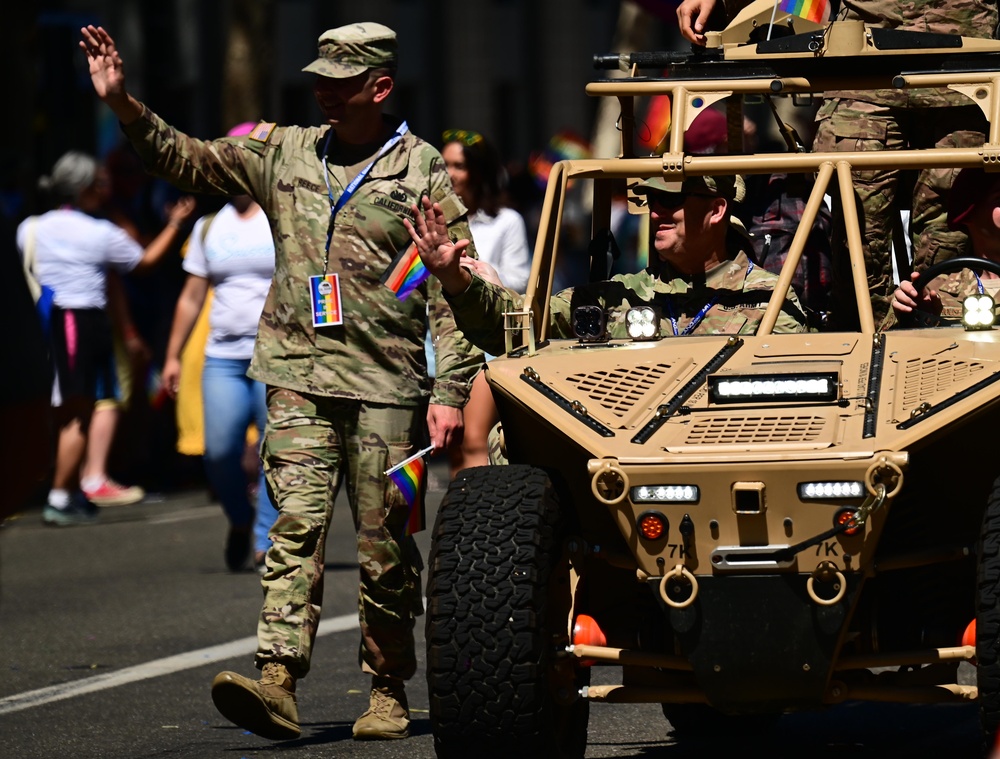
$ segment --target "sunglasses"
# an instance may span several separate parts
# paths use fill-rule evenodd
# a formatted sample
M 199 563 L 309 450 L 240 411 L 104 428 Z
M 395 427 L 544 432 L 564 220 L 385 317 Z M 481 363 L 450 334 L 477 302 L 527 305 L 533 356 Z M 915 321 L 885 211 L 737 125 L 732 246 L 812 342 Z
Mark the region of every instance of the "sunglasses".
M 682 205 L 688 197 L 697 197 L 714 198 L 719 196 L 710 193 L 698 192 L 681 192 L 677 193 L 659 192 L 651 192 L 646 194 L 647 204 L 651 206 L 655 205 L 659 207 L 671 209 L 676 208 Z
M 465 146 L 473 146 L 483 142 L 484 138 L 479 133 L 470 130 L 454 129 L 447 129 L 442 134 L 443 143 L 458 142 Z

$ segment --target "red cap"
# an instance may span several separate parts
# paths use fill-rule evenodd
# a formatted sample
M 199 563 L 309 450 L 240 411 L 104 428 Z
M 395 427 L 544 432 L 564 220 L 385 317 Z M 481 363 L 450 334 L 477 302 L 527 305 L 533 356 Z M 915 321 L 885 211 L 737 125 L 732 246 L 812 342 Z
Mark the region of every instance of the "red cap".
M 714 108 L 710 107 L 702 111 L 694 120 L 684 134 L 684 152 L 694 154 L 711 154 L 728 152 L 728 139 L 727 118 L 722 112 Z
M 963 168 L 955 179 L 949 195 L 948 208 L 948 226 L 952 229 L 958 229 L 979 202 L 988 196 L 994 187 L 1000 180 L 1000 173 L 988 173 L 980 168 Z

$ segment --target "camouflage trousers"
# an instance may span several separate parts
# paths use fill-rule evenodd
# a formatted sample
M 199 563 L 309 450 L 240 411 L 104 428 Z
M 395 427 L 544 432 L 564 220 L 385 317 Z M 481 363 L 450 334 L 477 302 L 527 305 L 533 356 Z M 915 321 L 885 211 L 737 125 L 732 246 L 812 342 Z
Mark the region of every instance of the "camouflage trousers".
M 416 452 L 414 444 L 425 437 L 425 410 L 302 394 L 288 389 L 268 387 L 268 420 L 261 453 L 267 482 L 279 512 L 271 531 L 263 584 L 264 602 L 258 625 L 257 667 L 269 661 L 281 661 L 296 678 L 307 675 L 322 604 L 325 543 L 335 500 L 343 478 L 356 529 L 360 576 L 359 613 L 361 632 L 359 660 L 364 672 L 410 679 L 416 670 L 413 630 L 415 617 L 423 613 L 420 576 L 422 561 L 413 537 L 404 535 L 409 507 L 398 489 L 382 472 Z
M 922 271 L 934 263 L 967 254 L 967 237 L 964 232 L 949 230 L 947 224 L 947 195 L 958 169 L 938 168 L 921 170 L 877 169 L 852 171 L 852 176 L 858 208 L 866 270 L 876 325 L 885 317 L 895 287 L 892 264 L 893 232 L 899 224 L 899 211 L 909 209 L 914 271 Z M 984 143 L 987 121 L 977 106 L 926 108 L 891 107 L 856 100 L 832 99 L 823 104 L 817 115 L 817 130 L 813 144 L 814 152 L 896 150 L 938 147 L 978 147 Z M 834 209 L 834 296 L 836 311 L 854 311 L 853 287 L 841 213 Z M 831 195 L 837 196 L 835 179 L 831 184 Z

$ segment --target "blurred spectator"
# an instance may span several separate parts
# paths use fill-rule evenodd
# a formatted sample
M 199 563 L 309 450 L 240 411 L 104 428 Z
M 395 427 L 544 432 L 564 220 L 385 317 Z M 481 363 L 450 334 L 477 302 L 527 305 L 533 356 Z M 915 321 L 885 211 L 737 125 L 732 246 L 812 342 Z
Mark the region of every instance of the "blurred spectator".
M 162 369 L 175 306 L 182 290 L 186 276 L 180 265 L 160 267 L 155 277 L 122 276 L 126 310 L 132 327 L 131 333 L 146 349 L 141 362 L 122 360 L 135 355 L 124 351 L 123 330 L 116 330 L 116 356 L 122 368 L 131 370 L 131 376 L 119 376 L 122 386 L 118 429 L 111 458 L 117 469 L 124 469 L 152 489 L 170 488 L 182 484 L 200 488 L 206 485 L 200 449 L 196 457 L 179 455 L 177 450 L 178 430 L 175 422 L 174 405 L 162 384 Z M 179 193 L 169 184 L 146 173 L 134 149 L 125 141 L 109 152 L 106 162 L 111 183 L 111 196 L 104 212 L 107 218 L 123 228 L 142 245 L 147 245 L 157 236 L 167 219 L 164 210 L 179 198 Z M 219 210 L 224 202 L 202 195 L 198 200 L 198 215 Z M 177 237 L 173 247 L 179 251 L 184 235 Z
M 583 194 L 590 186 L 589 182 L 572 181 L 567 184 L 567 194 L 563 208 L 560 247 L 563 252 L 560 256 L 558 267 L 553 276 L 553 288 L 557 291 L 576 283 L 587 280 L 590 267 L 589 247 L 591 242 L 591 228 L 589 211 L 585 204 Z M 542 150 L 532 152 L 528 161 L 528 170 L 540 189 L 546 190 L 553 166 L 559 161 L 590 158 L 592 154 L 590 144 L 573 130 L 565 129 L 556 133 Z
M 255 568 L 263 568 L 265 555 L 269 546 L 268 533 L 277 515 L 258 463 L 257 469 L 256 512 L 248 497 L 247 481 L 242 462 L 248 424 L 256 425 L 259 439 L 263 434 L 267 416 L 265 385 L 247 377 L 260 317 L 274 271 L 274 247 L 269 223 L 260 206 L 247 195 L 235 196 L 220 212 L 198 219 L 189 240 L 183 266 L 188 275 L 176 308 L 161 379 L 168 393 L 176 398 L 181 387 L 183 351 L 212 291 L 207 342 L 197 347 L 204 351 L 201 388 L 204 419 L 204 461 L 209 480 L 230 523 L 224 555 L 227 568 L 237 572 L 247 564 L 253 543 Z M 250 133 L 255 124 L 245 123 L 231 129 L 226 136 L 241 136 Z
M 468 210 L 468 220 L 479 259 L 491 265 L 497 272 L 505 285 L 519 293 L 524 293 L 528 283 L 531 257 L 524 220 L 518 212 L 501 204 L 506 175 L 496 149 L 480 134 L 474 131 L 451 129 L 443 133 L 442 155 L 454 189 Z M 464 410 L 465 429 L 461 440 L 448 448 L 451 477 L 467 467 L 487 465 L 487 438 L 490 430 L 499 419 L 493 396 L 484 374 L 480 371 L 473 383 L 469 400 Z
M 117 506 L 137 503 L 145 497 L 145 491 L 137 485 L 123 486 L 109 476 L 109 462 L 122 412 L 131 402 L 136 378 L 145 372 L 150 353 L 133 325 L 121 279 L 117 272 L 110 270 L 107 274 L 107 304 L 113 330 L 113 359 L 115 367 L 114 397 L 97 400 L 87 434 L 86 450 L 81 473 L 81 488 L 88 500 L 98 506 Z
M 51 193 L 57 208 L 24 221 L 18 226 L 17 243 L 27 267 L 41 285 L 50 288 L 54 294 L 50 325 L 50 341 L 57 376 L 53 394 L 58 435 L 55 472 L 43 516 L 44 523 L 62 526 L 93 522 L 97 512 L 81 491 L 79 479 L 86 446 L 86 435 L 96 401 L 114 397 L 116 382 L 110 317 L 107 312 L 107 270 L 147 272 L 162 260 L 196 206 L 192 198 L 183 199 L 172 209 L 170 221 L 158 237 L 145 249 L 129 237 L 126 232 L 109 221 L 96 218 L 107 197 L 108 177 L 92 156 L 70 151 L 57 161 L 50 176 L 40 179 L 40 186 Z

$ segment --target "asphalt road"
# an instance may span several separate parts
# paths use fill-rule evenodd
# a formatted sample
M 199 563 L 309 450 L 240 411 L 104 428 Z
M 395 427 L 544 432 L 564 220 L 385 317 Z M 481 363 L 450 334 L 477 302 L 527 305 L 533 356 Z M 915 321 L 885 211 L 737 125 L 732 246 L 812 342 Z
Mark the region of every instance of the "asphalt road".
M 30 510 L 0 528 L 0 756 L 15 759 L 153 757 L 252 759 L 267 757 L 393 757 L 421 759 L 434 757 L 422 667 L 408 690 L 414 721 L 410 740 L 387 743 L 355 743 L 351 738 L 352 721 L 367 707 L 367 682 L 357 667 L 356 570 L 353 534 L 346 502 L 338 502 L 328 547 L 324 615 L 309 677 L 300 682 L 298 692 L 302 738 L 274 744 L 232 726 L 215 712 L 208 689 L 213 676 L 225 668 L 252 675 L 253 636 L 262 593 L 255 573 L 231 574 L 221 560 L 226 521 L 203 493 L 187 493 L 129 507 L 103 509 L 98 525 L 73 528 L 44 528 L 38 510 Z M 675 743 L 658 705 L 592 705 L 587 756 L 680 759 L 735 755 L 743 757 L 976 757 L 979 731 L 975 706 L 896 706 L 848 704 L 825 712 L 784 716 L 767 736 L 709 735 Z M 442 494 L 440 465 L 433 465 L 428 515 L 432 518 Z M 614 682 L 614 671 L 597 669 L 593 682 Z M 423 661 L 423 626 L 418 622 L 418 657 Z M 429 538 L 426 531 L 418 537 L 426 556 Z

